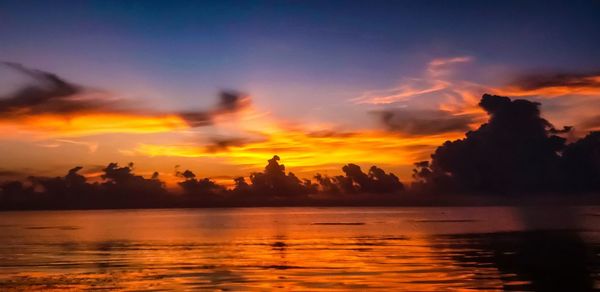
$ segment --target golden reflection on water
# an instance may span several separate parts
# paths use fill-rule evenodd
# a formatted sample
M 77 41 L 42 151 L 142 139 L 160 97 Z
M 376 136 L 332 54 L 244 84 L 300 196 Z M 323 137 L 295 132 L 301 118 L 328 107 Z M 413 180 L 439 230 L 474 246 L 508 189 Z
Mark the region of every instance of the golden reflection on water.
M 54 289 L 167 290 L 303 290 L 307 291 L 364 289 L 416 291 L 499 290 L 532 290 L 544 279 L 509 263 L 536 259 L 536 252 L 527 249 L 529 243 L 547 239 L 579 254 L 579 242 L 572 241 L 571 232 L 560 226 L 560 231 L 523 236 L 516 231 L 528 230 L 516 209 L 487 207 L 483 208 L 281 208 L 91 211 L 17 212 L 0 213 L 2 237 L 0 241 L 0 290 Z M 600 241 L 594 228 L 598 219 L 598 208 L 576 209 L 581 219 L 573 229 L 585 230 L 586 248 L 596 249 Z M 597 285 L 598 253 L 591 252 L 593 258 L 571 263 L 577 266 L 591 261 L 594 265 L 588 271 Z

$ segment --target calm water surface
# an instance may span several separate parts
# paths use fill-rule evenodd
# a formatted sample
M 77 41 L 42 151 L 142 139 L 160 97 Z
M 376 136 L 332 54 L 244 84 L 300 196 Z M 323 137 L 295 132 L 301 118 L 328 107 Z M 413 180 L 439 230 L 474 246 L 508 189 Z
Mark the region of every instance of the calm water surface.
M 218 290 L 244 291 L 253 290 L 342 290 L 359 289 L 419 291 L 500 290 L 528 291 L 569 287 L 569 291 L 600 289 L 600 207 L 575 208 L 446 207 L 442 208 L 279 208 L 77 211 L 0 212 L 0 290 L 73 290 L 96 289 L 119 290 Z

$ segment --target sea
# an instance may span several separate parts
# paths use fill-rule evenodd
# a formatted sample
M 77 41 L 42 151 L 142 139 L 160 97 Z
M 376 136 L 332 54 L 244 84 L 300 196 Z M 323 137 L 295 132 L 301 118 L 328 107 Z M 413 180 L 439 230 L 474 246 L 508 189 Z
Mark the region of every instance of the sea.
M 225 208 L 58 211 L 20 211 L 0 212 L 0 291 L 83 291 L 87 290 L 128 291 L 329 291 L 367 290 L 386 291 L 591 291 L 600 289 L 600 206 L 527 206 L 522 207 L 361 207 Z

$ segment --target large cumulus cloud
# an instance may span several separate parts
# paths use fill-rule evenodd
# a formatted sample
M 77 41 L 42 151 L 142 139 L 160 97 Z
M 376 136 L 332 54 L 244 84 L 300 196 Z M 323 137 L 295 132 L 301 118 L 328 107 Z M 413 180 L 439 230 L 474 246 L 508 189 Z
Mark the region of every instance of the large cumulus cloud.
M 414 173 L 417 180 L 425 187 L 440 191 L 513 194 L 532 193 L 580 192 L 600 191 L 597 185 L 591 182 L 600 180 L 599 172 L 600 164 L 597 153 L 600 149 L 600 144 L 597 140 L 597 133 L 593 133 L 584 139 L 572 144 L 567 144 L 565 139 L 556 135 L 569 131 L 569 127 L 557 131 L 552 124 L 540 116 L 539 103 L 499 96 L 485 94 L 478 105 L 489 114 L 489 121 L 476 130 L 467 132 L 465 138 L 446 142 L 431 155 L 431 161 L 417 163 Z M 575 185 L 581 186 L 578 190 Z

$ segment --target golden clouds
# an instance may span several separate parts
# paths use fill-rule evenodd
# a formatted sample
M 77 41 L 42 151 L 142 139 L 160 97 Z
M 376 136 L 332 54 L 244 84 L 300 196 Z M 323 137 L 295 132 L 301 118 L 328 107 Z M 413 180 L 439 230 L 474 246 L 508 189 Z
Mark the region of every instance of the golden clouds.
M 365 104 L 384 105 L 407 100 L 415 96 L 432 93 L 448 88 L 450 85 L 448 82 L 441 80 L 409 79 L 397 87 L 384 90 L 369 91 L 356 98 L 352 99 L 352 101 L 358 104 Z
M 366 104 L 383 105 L 408 101 L 413 98 L 429 94 L 434 94 L 445 95 L 452 94 L 456 95 L 456 91 L 464 87 L 464 85 L 459 85 L 449 78 L 454 66 L 465 63 L 469 63 L 473 61 L 473 57 L 467 56 L 460 56 L 458 57 L 434 59 L 428 63 L 425 71 L 421 77 L 404 78 L 398 86 L 389 89 L 368 91 L 356 98 L 352 99 L 353 102 L 359 104 Z
M 275 154 L 281 155 L 288 166 L 300 171 L 314 172 L 331 169 L 339 170 L 339 166 L 346 163 L 373 164 L 407 168 L 414 163 L 427 158 L 434 149 L 446 141 L 463 137 L 465 132 L 478 126 L 486 120 L 486 114 L 478 105 L 481 95 L 486 92 L 512 96 L 537 96 L 533 100 L 551 97 L 567 98 L 569 94 L 584 95 L 591 100 L 600 95 L 600 75 L 557 75 L 523 78 L 504 86 L 490 86 L 466 80 L 455 66 L 467 66 L 473 61 L 472 57 L 463 56 L 453 58 L 435 59 L 425 65 L 419 78 L 404 78 L 398 86 L 389 89 L 369 91 L 351 100 L 355 105 L 354 110 L 364 111 L 362 118 L 348 110 L 347 124 L 327 124 L 328 116 L 322 116 L 318 122 L 311 118 L 311 124 L 294 124 L 302 115 L 284 117 L 253 106 L 249 96 L 236 92 L 222 92 L 213 106 L 200 110 L 187 107 L 183 111 L 152 110 L 133 102 L 119 99 L 108 93 L 91 94 L 87 88 L 62 80 L 53 74 L 12 65 L 16 69 L 34 77 L 34 82 L 0 101 L 0 128 L 3 132 L 3 138 L 18 140 L 52 139 L 52 141 L 35 141 L 49 151 L 69 144 L 87 147 L 90 154 L 98 149 L 103 160 L 136 156 L 134 161 L 143 163 L 147 157 L 162 157 L 159 168 L 165 170 L 180 162 L 175 158 L 192 158 L 187 160 L 206 162 L 213 158 L 230 169 L 244 167 L 260 169 L 264 166 L 265 160 Z M 591 112 L 595 107 L 577 110 L 577 114 L 589 113 L 581 125 L 586 128 L 598 128 L 600 119 Z M 143 136 L 122 136 L 85 137 L 106 134 L 152 134 Z M 374 124 L 358 124 L 354 119 L 371 119 Z M 561 120 L 561 125 L 580 125 Z M 561 104 L 556 102 L 550 105 L 560 109 Z M 409 177 L 410 171 L 400 176 Z M 213 173 L 218 168 L 211 165 Z

